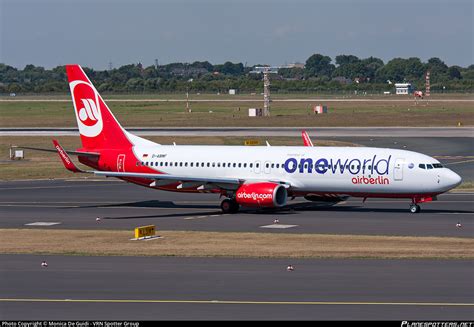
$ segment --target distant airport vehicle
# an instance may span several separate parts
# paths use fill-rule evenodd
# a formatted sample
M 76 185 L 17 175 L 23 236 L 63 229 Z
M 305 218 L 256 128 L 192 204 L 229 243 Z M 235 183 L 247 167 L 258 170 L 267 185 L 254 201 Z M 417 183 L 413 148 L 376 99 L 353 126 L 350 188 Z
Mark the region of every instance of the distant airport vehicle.
M 423 96 L 423 92 L 421 91 L 414 91 L 414 96 L 417 97 L 422 98 Z
M 453 188 L 461 183 L 461 177 L 449 169 L 444 167 L 434 158 L 411 151 L 365 147 L 313 147 L 309 136 L 303 131 L 304 146 L 208 146 L 160 145 L 127 132 L 119 123 L 82 69 L 79 65 L 67 65 L 66 69 L 83 147 L 69 153 L 77 156 L 80 162 L 94 169 L 85 171 L 78 168 L 57 141 L 52 140 L 67 170 L 77 173 L 91 173 L 99 176 L 114 177 L 150 188 L 178 192 L 199 192 L 219 194 L 225 198 L 221 203 L 222 212 L 237 212 L 241 206 L 263 208 L 276 208 L 285 206 L 290 198 L 303 197 L 307 200 L 336 203 L 351 196 L 365 198 L 406 198 L 411 200 L 410 212 L 415 213 L 420 211 L 419 203 L 435 200 L 437 195 Z

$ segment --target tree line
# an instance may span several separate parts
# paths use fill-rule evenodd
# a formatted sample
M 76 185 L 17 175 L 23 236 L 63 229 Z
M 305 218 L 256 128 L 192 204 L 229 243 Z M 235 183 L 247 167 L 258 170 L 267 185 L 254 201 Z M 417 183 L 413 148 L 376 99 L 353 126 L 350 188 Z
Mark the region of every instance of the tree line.
M 393 84 L 399 82 L 411 82 L 417 89 L 424 90 L 426 71 L 430 72 L 431 89 L 434 93 L 438 91 L 457 92 L 472 92 L 474 83 L 474 64 L 467 67 L 448 66 L 441 59 L 434 57 L 423 63 L 419 58 L 395 58 L 385 63 L 379 58 L 371 57 L 362 59 L 352 55 L 337 55 L 334 61 L 328 56 L 313 53 L 303 65 L 278 69 L 278 74 L 271 74 L 272 84 L 272 92 L 290 93 L 295 92 L 319 92 L 366 91 L 370 92 L 393 91 Z M 247 67 L 240 63 L 226 62 L 222 64 L 213 65 L 207 61 L 197 61 L 192 63 L 172 63 L 163 65 L 143 67 L 141 63 L 125 65 L 114 69 L 100 71 L 84 67 L 85 71 L 100 92 L 109 93 L 142 93 L 199 92 L 225 92 L 229 89 L 236 89 L 242 93 L 260 93 L 263 87 L 261 75 L 252 73 L 254 67 Z M 21 69 L 0 63 L 0 94 L 43 93 L 60 93 L 68 91 L 67 79 L 64 66 L 59 66 L 49 70 L 42 67 L 30 64 Z

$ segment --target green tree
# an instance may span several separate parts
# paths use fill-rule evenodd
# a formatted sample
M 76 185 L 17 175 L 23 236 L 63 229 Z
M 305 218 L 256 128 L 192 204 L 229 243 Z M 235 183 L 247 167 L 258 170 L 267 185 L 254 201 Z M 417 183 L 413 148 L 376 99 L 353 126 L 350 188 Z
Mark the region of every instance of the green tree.
M 435 84 L 438 83 L 445 82 L 448 78 L 449 80 L 448 71 L 448 66 L 440 59 L 436 57 L 434 57 L 429 59 L 426 65 L 425 69 L 430 71 L 430 74 L 431 82 Z
M 214 70 L 214 66 L 207 61 L 199 62 L 201 61 L 194 61 L 190 66 L 190 67 L 197 68 L 201 68 L 205 69 L 209 72 L 212 72 Z
M 126 87 L 128 91 L 139 91 L 139 92 L 143 91 L 144 87 L 144 82 L 142 78 L 132 78 L 128 80 L 126 84 Z
M 282 68 L 278 70 L 279 75 L 283 77 L 283 78 L 302 79 L 304 76 L 304 70 L 303 68 L 299 68 L 295 67 L 293 68 Z
M 226 75 L 230 75 L 237 76 L 243 74 L 244 70 L 244 67 L 242 63 L 239 63 L 235 64 L 231 62 L 227 61 L 222 65 L 218 65 L 214 66 L 214 69 L 219 72 Z
M 319 77 L 323 76 L 330 77 L 335 68 L 335 66 L 330 62 L 332 61 L 330 57 L 319 54 L 314 54 L 308 58 L 306 62 L 305 67 L 306 72 L 308 77 Z
M 447 72 L 450 79 L 462 79 L 461 73 L 460 71 L 460 67 L 456 66 L 452 66 L 450 67 L 449 67 Z
M 360 62 L 360 60 L 357 56 L 351 55 L 339 55 L 335 57 L 335 59 L 336 65 L 341 66 L 349 64 L 352 64 Z
M 432 72 L 430 73 L 439 73 L 443 74 L 447 72 L 448 68 L 448 66 L 440 59 L 436 57 L 435 57 L 428 59 L 427 65 L 428 69 Z
M 413 57 L 406 59 L 400 58 L 396 58 L 391 60 L 384 66 L 378 69 L 376 73 L 376 78 L 378 82 L 384 82 L 388 80 L 395 82 L 412 81 L 417 80 L 423 77 L 425 72 L 425 66 L 421 62 L 419 58 Z
M 18 83 L 12 83 L 8 85 L 7 89 L 9 93 L 18 93 L 22 91 L 22 86 Z

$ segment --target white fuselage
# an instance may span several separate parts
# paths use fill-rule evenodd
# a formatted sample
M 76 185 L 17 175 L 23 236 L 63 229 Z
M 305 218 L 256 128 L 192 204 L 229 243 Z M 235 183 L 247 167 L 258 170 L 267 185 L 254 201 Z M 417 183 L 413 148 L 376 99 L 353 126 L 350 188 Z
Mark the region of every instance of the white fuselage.
M 256 147 L 242 146 L 175 146 L 157 145 L 155 146 L 135 146 L 133 152 L 141 162 L 136 164 L 145 165 L 159 172 L 175 175 L 237 178 L 248 181 L 284 181 L 291 185 L 293 191 L 301 195 L 314 193 L 323 194 L 346 194 L 355 196 L 386 195 L 402 196 L 407 195 L 443 193 L 460 184 L 461 178 L 449 169 L 442 167 L 437 159 L 415 152 L 395 149 L 360 147 L 327 147 L 261 146 Z

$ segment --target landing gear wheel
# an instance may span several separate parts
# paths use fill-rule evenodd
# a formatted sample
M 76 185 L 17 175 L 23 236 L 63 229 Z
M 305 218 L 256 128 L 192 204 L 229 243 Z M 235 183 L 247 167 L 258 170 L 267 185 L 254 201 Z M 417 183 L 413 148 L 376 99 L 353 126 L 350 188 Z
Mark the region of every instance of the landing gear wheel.
M 240 205 L 235 201 L 231 201 L 232 203 L 231 209 L 231 213 L 237 213 L 239 211 L 240 207 Z
M 240 206 L 236 201 L 229 199 L 224 199 L 221 203 L 221 208 L 224 214 L 225 213 L 235 213 L 239 211 Z
M 409 209 L 411 213 L 419 213 L 421 211 L 421 207 L 419 205 L 415 204 L 411 204 L 410 207 L 410 209 Z

